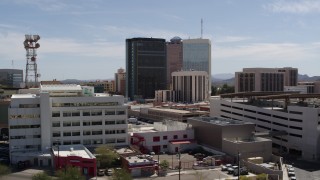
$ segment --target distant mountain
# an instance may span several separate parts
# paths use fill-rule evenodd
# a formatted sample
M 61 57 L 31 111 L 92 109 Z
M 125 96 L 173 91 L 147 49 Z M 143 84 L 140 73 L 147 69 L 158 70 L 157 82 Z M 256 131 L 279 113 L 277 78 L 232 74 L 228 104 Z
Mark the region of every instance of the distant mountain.
M 213 79 L 221 80 L 225 80 L 230 79 L 234 77 L 234 74 L 230 73 L 221 73 L 219 74 L 215 74 L 211 77 L 213 77 Z
M 315 76 L 309 77 L 309 76 L 305 74 L 305 75 L 298 74 L 298 81 L 320 81 L 320 76 Z

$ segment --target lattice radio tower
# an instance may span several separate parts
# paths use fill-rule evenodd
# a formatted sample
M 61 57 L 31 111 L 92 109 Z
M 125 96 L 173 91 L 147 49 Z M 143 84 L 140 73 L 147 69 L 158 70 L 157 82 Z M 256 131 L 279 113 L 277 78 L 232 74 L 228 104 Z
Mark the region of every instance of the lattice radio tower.
M 24 43 L 23 43 L 26 50 L 26 61 L 27 59 L 26 66 L 26 73 L 25 80 L 26 88 L 33 87 L 37 87 L 38 85 L 38 77 L 40 77 L 40 74 L 38 74 L 37 69 L 37 61 L 36 63 L 37 57 L 37 50 L 40 46 L 40 44 L 36 42 L 40 39 L 40 36 L 38 35 L 25 35 L 25 39 Z

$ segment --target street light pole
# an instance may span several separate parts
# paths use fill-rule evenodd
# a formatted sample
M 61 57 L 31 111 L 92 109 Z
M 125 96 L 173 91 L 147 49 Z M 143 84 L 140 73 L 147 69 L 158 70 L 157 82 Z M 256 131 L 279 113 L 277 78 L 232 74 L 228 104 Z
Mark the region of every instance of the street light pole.
M 238 150 L 238 180 L 240 180 L 240 154 Z
M 181 155 L 179 150 L 179 163 L 178 167 L 179 173 L 179 180 L 180 180 L 180 176 L 181 162 Z

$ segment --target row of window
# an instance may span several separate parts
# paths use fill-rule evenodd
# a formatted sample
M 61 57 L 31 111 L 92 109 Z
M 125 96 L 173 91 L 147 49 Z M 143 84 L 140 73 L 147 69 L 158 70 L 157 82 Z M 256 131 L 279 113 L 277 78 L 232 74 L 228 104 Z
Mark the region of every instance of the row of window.
M 160 136 L 154 136 L 153 138 L 153 142 L 159 142 L 160 140 Z M 163 136 L 162 138 L 163 140 L 167 140 L 168 138 L 168 136 Z M 173 139 L 178 139 L 178 135 L 173 135 Z M 184 139 L 188 138 L 187 134 L 184 134 L 183 137 Z
M 24 139 L 37 138 L 41 138 L 41 135 L 28 135 L 26 136 L 10 136 L 10 139 Z
M 85 139 L 82 144 L 85 145 L 94 145 L 103 144 L 103 139 Z M 124 143 L 126 142 L 126 138 L 107 138 L 109 139 L 105 139 L 105 144 L 111 144 L 120 143 Z M 54 146 L 58 144 L 68 145 L 75 144 L 81 144 L 81 140 L 65 140 L 61 143 L 53 143 L 53 147 Z
M 103 130 L 94 130 L 90 131 L 88 130 L 84 130 L 82 133 L 83 136 L 96 135 L 103 135 Z M 126 132 L 126 130 L 124 129 L 119 129 L 117 130 L 104 130 L 105 134 L 125 134 Z M 79 131 L 75 131 L 71 132 L 62 132 L 63 137 L 74 136 L 80 136 L 81 134 L 81 132 Z M 53 132 L 52 135 L 52 137 L 61 137 L 61 132 Z
M 9 129 L 23 129 L 36 128 L 40 128 L 40 125 L 14 125 L 9 127 L 11 128 Z
M 40 114 L 25 114 L 23 115 L 11 115 L 10 114 L 9 119 L 27 119 L 40 118 Z
M 52 107 L 76 107 L 93 106 L 116 106 L 120 104 L 117 102 L 80 102 L 78 103 L 52 103 Z
M 101 120 L 95 120 L 91 121 L 84 121 L 82 122 L 82 126 L 92 126 L 103 125 L 103 121 Z M 108 120 L 104 121 L 105 123 L 105 125 L 111 125 L 126 124 L 126 120 Z M 81 125 L 80 121 L 70 122 L 72 121 L 64 121 L 62 124 L 63 127 L 79 126 Z M 52 122 L 52 127 L 61 127 L 61 123 L 59 122 Z
M 103 111 L 101 110 L 84 110 L 82 111 L 63 111 L 62 113 L 62 117 L 78 117 L 82 115 L 83 116 L 101 116 L 103 115 Z M 105 110 L 104 115 L 125 115 L 125 110 Z M 53 111 L 52 113 L 52 117 L 61 117 L 61 115 L 60 111 Z
M 19 104 L 19 108 L 36 108 L 40 107 L 40 104 Z

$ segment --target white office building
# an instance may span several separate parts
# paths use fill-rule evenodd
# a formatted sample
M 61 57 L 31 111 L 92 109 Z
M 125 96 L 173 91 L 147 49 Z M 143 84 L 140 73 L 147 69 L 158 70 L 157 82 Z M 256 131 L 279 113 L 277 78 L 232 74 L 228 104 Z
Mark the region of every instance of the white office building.
M 256 95 L 253 93 L 249 93 L 238 99 L 235 97 L 216 97 L 211 99 L 210 108 L 210 116 L 218 116 L 251 122 L 256 124 L 255 130 L 260 133 L 268 131 L 273 143 L 273 148 L 280 153 L 287 153 L 298 156 L 304 159 L 315 160 L 320 160 L 320 118 L 319 97 L 306 94 L 285 94 L 281 95 L 261 96 Z
M 176 100 L 183 102 L 196 102 L 207 101 L 209 96 L 209 80 L 208 73 L 204 71 L 178 71 L 172 73 L 172 85 L 173 91 L 177 91 L 178 93 L 178 99 Z
M 9 110 L 9 127 L 10 149 L 11 163 L 14 164 L 20 161 L 30 161 L 33 165 L 43 164 L 41 165 L 52 164 L 50 159 L 42 161 L 41 157 L 45 157 L 47 152 L 56 144 L 67 145 L 78 144 L 82 144 L 89 148 L 97 146 L 101 144 L 109 144 L 115 146 L 128 145 L 127 124 L 127 106 L 124 105 L 124 96 L 111 96 L 107 94 L 94 94 L 93 87 L 82 87 L 79 85 L 41 85 L 40 89 L 31 89 L 28 95 L 28 90 L 23 90 L 23 94 L 16 94 L 12 96 L 11 103 Z

